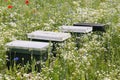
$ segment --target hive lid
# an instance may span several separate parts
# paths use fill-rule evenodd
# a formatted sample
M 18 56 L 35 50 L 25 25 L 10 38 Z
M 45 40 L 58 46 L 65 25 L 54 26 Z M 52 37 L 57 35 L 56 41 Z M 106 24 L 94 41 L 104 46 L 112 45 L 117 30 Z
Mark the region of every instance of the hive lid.
M 34 39 L 44 40 L 53 41 L 63 41 L 71 37 L 72 36 L 68 33 L 56 32 L 47 31 L 43 31 L 37 30 L 39 31 L 35 31 L 31 33 L 30 32 L 27 36 L 29 37 L 27 38 Z
M 92 27 L 87 27 L 81 26 L 77 27 L 79 26 L 61 26 L 59 27 L 62 32 L 70 32 L 83 33 L 87 33 L 92 31 Z
M 82 26 L 86 27 L 90 26 L 93 27 L 93 31 L 99 31 L 106 32 L 106 30 L 109 26 L 109 25 L 97 23 L 76 23 L 72 25 L 75 26 Z
M 40 50 L 38 51 L 44 50 L 49 47 L 49 43 L 45 42 L 39 42 L 31 41 L 27 41 L 15 40 L 17 41 L 13 41 L 6 44 L 7 47 L 10 48 L 21 49 L 25 49 L 36 50 Z

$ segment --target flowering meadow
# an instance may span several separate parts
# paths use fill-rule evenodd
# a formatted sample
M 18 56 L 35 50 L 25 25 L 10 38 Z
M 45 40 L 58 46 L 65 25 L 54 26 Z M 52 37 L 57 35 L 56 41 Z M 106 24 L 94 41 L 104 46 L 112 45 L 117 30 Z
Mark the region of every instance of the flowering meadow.
M 120 80 L 120 0 L 0 0 L 0 80 Z M 73 25 L 73 23 L 77 23 L 78 22 L 99 23 L 109 25 L 109 26 L 106 30 L 106 32 L 92 32 L 84 35 L 80 37 L 79 41 L 79 47 L 80 48 L 76 47 L 76 39 L 74 36 L 65 42 L 66 43 L 58 44 L 60 45 L 57 49 L 57 57 L 53 57 L 49 52 L 48 60 L 46 62 L 42 62 L 41 64 L 42 68 L 40 73 L 35 71 L 33 66 L 32 68 L 32 72 L 28 73 L 27 70 L 29 64 L 27 64 L 23 67 L 17 66 L 21 68 L 17 69 L 16 70 L 16 66 L 12 69 L 8 70 L 6 66 L 6 48 L 5 44 L 8 42 L 15 40 L 28 40 L 27 36 L 26 34 L 33 31 L 37 30 L 58 31 L 59 31 L 59 26 L 64 25 Z M 34 61 L 32 65 L 34 66 Z

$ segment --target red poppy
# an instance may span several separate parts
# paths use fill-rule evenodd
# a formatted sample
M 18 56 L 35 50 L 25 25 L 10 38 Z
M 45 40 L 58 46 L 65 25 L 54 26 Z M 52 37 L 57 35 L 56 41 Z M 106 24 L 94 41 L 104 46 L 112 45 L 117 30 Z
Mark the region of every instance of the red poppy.
M 12 5 L 8 5 L 9 10 L 10 9 L 14 7 Z
M 27 6 L 29 4 L 29 0 L 26 0 L 25 3 Z

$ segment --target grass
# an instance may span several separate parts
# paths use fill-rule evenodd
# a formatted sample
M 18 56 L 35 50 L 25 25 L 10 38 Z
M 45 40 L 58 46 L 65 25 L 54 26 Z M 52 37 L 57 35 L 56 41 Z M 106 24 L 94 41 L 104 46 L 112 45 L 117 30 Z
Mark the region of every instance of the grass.
M 37 80 L 119 80 L 120 78 L 120 62 L 119 64 L 120 58 L 120 53 L 119 55 L 120 49 L 120 20 L 119 15 L 120 11 L 119 0 L 74 0 L 76 1 L 70 0 L 30 0 L 30 1 L 29 5 L 27 5 L 21 0 L 11 0 L 4 2 L 6 1 L 1 0 L 0 3 L 0 79 L 7 80 L 19 80 L 23 79 L 24 80 L 28 79 Z M 15 66 L 14 71 L 10 70 L 7 70 L 6 63 L 6 49 L 5 45 L 6 43 L 17 39 L 18 40 L 28 40 L 26 34 L 32 31 L 39 30 L 43 30 L 58 31 L 58 27 L 62 25 L 71 25 L 76 22 L 88 22 L 101 23 L 109 25 L 109 28 L 108 28 L 106 33 L 99 33 L 103 35 L 100 35 L 95 32 L 90 33 L 82 36 L 79 42 L 81 48 L 77 49 L 75 41 L 75 37 L 72 38 L 62 44 L 59 44 L 60 47 L 57 48 L 57 53 L 58 57 L 54 58 L 49 55 L 48 59 L 49 60 L 44 63 L 42 62 L 42 70 L 39 74 L 38 72 L 34 71 L 34 60 L 32 66 L 32 70 L 33 69 L 31 73 L 27 73 L 27 69 L 29 64 L 24 67 L 22 67 L 18 70 L 17 71 Z M 13 8 L 8 10 L 7 6 L 12 4 Z

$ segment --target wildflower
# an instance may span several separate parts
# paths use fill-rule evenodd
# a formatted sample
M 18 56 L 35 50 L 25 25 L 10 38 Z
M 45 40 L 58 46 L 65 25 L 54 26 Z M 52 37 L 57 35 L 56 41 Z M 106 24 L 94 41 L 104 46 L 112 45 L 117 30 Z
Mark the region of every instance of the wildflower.
M 28 5 L 29 4 L 29 0 L 25 0 L 25 4 Z
M 23 76 L 27 78 L 28 77 L 31 75 L 24 73 Z
M 20 58 L 16 57 L 15 56 L 14 61 L 18 61 L 19 59 Z
M 17 26 L 16 23 L 12 22 L 10 22 L 9 25 L 13 27 L 16 27 Z
M 2 62 L 3 61 L 0 57 L 0 62 Z
M 10 9 L 14 7 L 12 5 L 8 5 L 9 10 Z
M 77 1 L 73 1 L 73 4 L 77 6 L 79 6 L 79 3 Z
M 3 75 L 1 73 L 0 75 L 0 80 L 2 80 L 3 79 Z
M 106 77 L 102 80 L 110 80 L 110 78 Z
M 51 19 L 48 21 L 52 24 L 55 24 L 55 21 L 52 19 Z
M 84 62 L 87 62 L 88 60 L 87 56 L 82 56 Z

